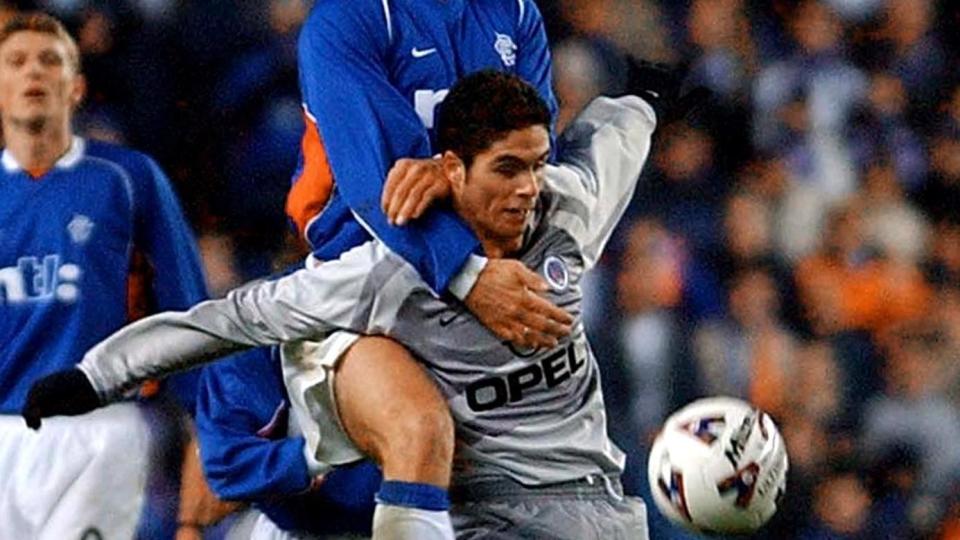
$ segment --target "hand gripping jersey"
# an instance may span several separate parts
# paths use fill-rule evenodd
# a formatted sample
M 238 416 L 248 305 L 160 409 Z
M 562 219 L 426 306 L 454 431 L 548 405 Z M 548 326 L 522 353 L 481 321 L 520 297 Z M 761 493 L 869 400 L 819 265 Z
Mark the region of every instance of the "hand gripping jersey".
M 99 392 L 107 398 L 141 378 L 185 367 L 239 348 L 278 342 L 320 338 L 337 328 L 370 334 L 386 334 L 403 343 L 424 363 L 446 397 L 457 425 L 456 482 L 504 475 L 526 484 L 559 482 L 596 474 L 620 472 L 624 455 L 609 441 L 597 364 L 580 325 L 553 350 L 521 350 L 498 340 L 455 300 L 437 297 L 412 266 L 374 239 L 339 258 L 274 281 L 258 283 L 232 292 L 226 299 L 202 303 L 185 313 L 163 314 L 135 323 L 90 351 L 81 366 Z M 550 282 L 549 300 L 579 317 L 581 308 L 580 278 L 595 262 L 631 197 L 648 152 L 655 121 L 652 109 L 637 97 L 601 98 L 593 102 L 560 139 L 558 166 L 548 166 L 537 216 L 518 257 Z
M 443 292 L 479 243 L 463 221 L 449 210 L 436 209 L 405 227 L 390 227 L 380 207 L 381 191 L 389 169 L 399 157 L 430 157 L 434 110 L 459 78 L 482 69 L 496 69 L 516 74 L 536 87 L 555 115 L 557 105 L 551 89 L 550 56 L 541 16 L 533 0 L 318 0 L 301 32 L 298 51 L 301 88 L 307 125 L 301 148 L 301 162 L 286 204 L 288 214 L 311 245 L 320 260 L 336 259 L 341 253 L 370 239 L 373 234 L 415 267 L 434 291 Z
M 69 151 L 43 177 L 36 179 L 25 173 L 8 152 L 3 152 L 0 174 L 0 413 L 19 413 L 30 385 L 43 374 L 75 365 L 85 351 L 127 323 L 128 281 L 132 249 L 139 249 L 153 266 L 152 306 L 159 310 L 183 309 L 206 298 L 205 287 L 195 243 L 166 177 L 152 160 L 145 155 L 113 145 L 75 138 Z

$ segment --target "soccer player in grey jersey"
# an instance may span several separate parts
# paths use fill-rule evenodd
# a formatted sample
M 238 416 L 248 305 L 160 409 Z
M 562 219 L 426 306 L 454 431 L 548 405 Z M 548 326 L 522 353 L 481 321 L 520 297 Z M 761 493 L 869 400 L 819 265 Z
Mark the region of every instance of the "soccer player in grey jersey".
M 243 348 L 286 342 L 288 356 L 310 357 L 308 344 L 336 330 L 385 335 L 403 343 L 422 361 L 447 399 L 457 426 L 458 445 L 452 485 L 454 526 L 460 538 L 646 538 L 645 512 L 641 502 L 623 497 L 618 480 L 625 456 L 609 440 L 597 365 L 578 319 L 572 335 L 548 349 L 522 350 L 498 340 L 455 300 L 436 296 L 408 263 L 375 240 L 345 253 L 339 260 L 311 266 L 277 280 L 255 283 L 232 292 L 226 299 L 205 302 L 184 313 L 164 313 L 131 325 L 88 352 L 80 367 L 102 401 L 109 401 L 142 380 L 192 366 Z M 533 89 L 510 75 L 483 72 L 466 78 L 452 90 L 441 110 L 439 133 L 442 166 L 451 183 L 452 204 L 476 232 L 488 257 L 514 258 L 543 275 L 550 285 L 549 299 L 579 318 L 582 296 L 580 277 L 594 265 L 630 198 L 649 150 L 657 115 L 649 104 L 636 96 L 596 99 L 559 139 L 559 165 L 546 165 L 550 142 L 547 123 L 522 123 L 523 107 L 540 101 Z M 307 414 L 316 421 L 325 402 L 306 403 Z M 509 128 L 489 127 L 505 120 Z

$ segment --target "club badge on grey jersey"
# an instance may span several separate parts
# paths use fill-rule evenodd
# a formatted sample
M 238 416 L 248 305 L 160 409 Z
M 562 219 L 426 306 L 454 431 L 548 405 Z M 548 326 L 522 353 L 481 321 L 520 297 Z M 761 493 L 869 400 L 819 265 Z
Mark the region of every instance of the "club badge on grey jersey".
M 551 288 L 557 292 L 565 291 L 569 284 L 569 272 L 565 262 L 559 257 L 550 255 L 545 259 L 543 267 L 543 274 Z

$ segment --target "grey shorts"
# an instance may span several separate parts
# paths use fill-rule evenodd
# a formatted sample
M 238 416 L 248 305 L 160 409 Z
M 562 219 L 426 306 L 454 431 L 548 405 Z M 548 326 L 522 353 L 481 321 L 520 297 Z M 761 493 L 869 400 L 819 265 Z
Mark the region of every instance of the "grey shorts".
M 507 480 L 486 481 L 465 486 L 457 486 L 451 489 L 452 506 L 451 519 L 458 540 L 558 539 L 563 540 L 648 540 L 646 507 L 641 499 L 623 496 L 619 481 L 611 478 L 594 477 L 589 479 L 532 488 Z

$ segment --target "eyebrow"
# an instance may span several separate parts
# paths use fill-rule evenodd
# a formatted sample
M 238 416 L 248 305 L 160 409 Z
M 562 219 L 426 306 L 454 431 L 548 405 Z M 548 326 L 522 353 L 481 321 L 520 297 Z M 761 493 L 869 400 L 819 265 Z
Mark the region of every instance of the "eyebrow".
M 515 155 L 507 154 L 509 155 L 501 155 L 494 160 L 494 166 L 506 165 L 519 166 L 527 166 L 529 162 Z M 535 163 L 546 160 L 550 153 L 549 149 L 532 161 Z
M 43 48 L 34 52 L 39 56 L 48 56 L 52 55 L 60 58 L 64 58 L 60 51 L 53 47 L 48 48 Z M 17 48 L 15 47 L 8 50 L 6 54 L 29 54 L 34 51 L 31 51 L 29 47 L 23 47 Z

